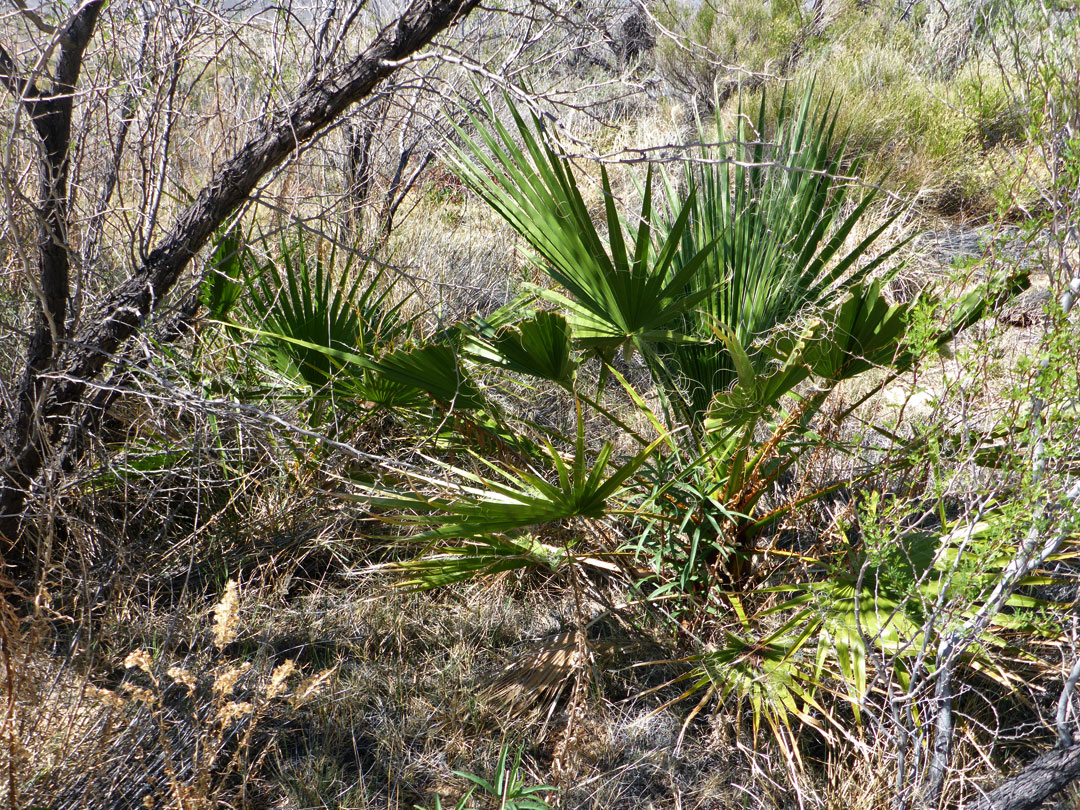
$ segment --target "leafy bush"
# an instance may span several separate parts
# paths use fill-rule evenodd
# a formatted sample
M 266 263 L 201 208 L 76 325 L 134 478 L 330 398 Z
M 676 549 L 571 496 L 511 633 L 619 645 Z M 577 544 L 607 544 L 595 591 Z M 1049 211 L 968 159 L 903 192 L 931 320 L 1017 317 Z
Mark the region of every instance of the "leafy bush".
M 639 409 L 660 428 L 641 396 L 611 363 L 616 348 L 641 352 L 665 411 L 666 430 L 611 478 L 594 510 L 545 509 L 532 515 L 523 495 L 499 481 L 517 475 L 486 462 L 483 475 L 453 469 L 458 491 L 451 500 L 412 495 L 377 498 L 374 502 L 415 511 L 426 530 L 417 538 L 485 537 L 477 551 L 439 546 L 406 568 L 423 572 L 413 584 L 437 584 L 514 565 L 548 562 L 514 542 L 490 561 L 476 565 L 496 548 L 492 535 L 525 526 L 497 519 L 504 507 L 534 528 L 574 516 L 598 518 L 614 508 L 604 502 L 630 496 L 621 485 L 651 484 L 647 500 L 634 502 L 642 534 L 627 547 L 652 564 L 648 599 L 664 599 L 669 614 L 684 620 L 675 628 L 712 639 L 717 650 L 700 656 L 688 677 L 709 696 L 739 695 L 780 735 L 798 702 L 813 703 L 825 661 L 834 656 L 830 672 L 862 699 L 866 678 L 851 656 L 867 654 L 849 612 L 834 609 L 830 643 L 819 646 L 815 665 L 801 663 L 805 642 L 824 626 L 818 613 L 798 610 L 776 630 L 764 631 L 767 617 L 798 602 L 751 613 L 738 609 L 740 632 L 726 631 L 723 605 L 755 593 L 752 559 L 763 531 L 786 512 L 857 480 L 840 481 L 758 511 L 778 480 L 820 441 L 811 425 L 834 387 L 878 367 L 898 373 L 978 319 L 1003 282 L 997 278 L 948 311 L 927 293 L 902 304 L 889 304 L 872 276 L 900 246 L 870 258 L 868 251 L 890 222 L 876 228 L 849 249 L 844 246 L 873 199 L 872 192 L 844 213 L 843 148 L 834 143 L 835 115 L 812 112 L 812 88 L 807 88 L 796 106 L 782 103 L 774 152 L 741 125 L 732 151 L 705 151 L 704 167 L 687 170 L 685 199 L 667 182 L 670 219 L 657 226 L 648 176 L 632 248 L 627 246 L 606 173 L 602 171 L 607 246 L 592 222 L 565 157 L 515 113 L 522 151 L 500 123 L 491 131 L 476 123 L 482 140 L 463 139 L 454 164 L 468 183 L 517 230 L 535 252 L 535 261 L 563 290 L 536 289 L 537 295 L 569 311 L 569 332 L 578 348 L 596 352 Z M 583 422 L 579 407 L 574 480 L 585 480 Z M 743 680 L 731 680 L 764 649 L 775 658 L 772 668 L 745 670 Z M 599 481 L 611 450 L 603 449 L 587 479 Z M 556 452 L 548 451 L 564 490 L 571 479 Z M 814 578 L 790 587 L 818 594 L 823 584 Z M 560 491 L 531 476 L 530 491 Z M 574 549 L 568 545 L 558 564 L 574 566 Z M 908 328 L 918 323 L 921 336 L 912 344 Z M 854 410 L 853 405 L 832 418 L 839 423 Z M 530 373 L 528 363 L 516 363 L 515 370 Z M 757 121 L 764 130 L 764 100 Z
M 749 75 L 780 72 L 801 45 L 804 27 L 809 21 L 800 3 L 783 0 L 756 2 L 744 0 L 726 0 L 721 3 L 671 3 L 662 5 L 657 13 L 659 24 L 675 35 L 663 38 L 655 52 L 658 72 L 682 96 L 691 98 L 700 108 L 711 109 L 717 96 L 724 98 Z
M 855 489 L 872 473 L 864 470 L 785 493 L 777 484 L 826 443 L 843 453 L 845 444 L 828 438 L 875 390 L 980 318 L 989 305 L 1023 281 L 994 277 L 951 306 L 923 291 L 901 304 L 886 300 L 881 280 L 900 245 L 872 253 L 889 220 L 851 242 L 876 193 L 848 202 L 848 176 L 859 164 L 847 160 L 831 104 L 817 112 L 812 86 L 795 99 L 781 99 L 773 143 L 764 143 L 767 103 L 760 101 L 755 134 L 742 116 L 731 147 L 703 148 L 680 182 L 665 177 L 665 212 L 654 209 L 651 170 L 644 180 L 640 213 L 627 226 L 602 169 L 603 224 L 594 223 L 568 160 L 539 128 L 515 113 L 516 134 L 496 122 L 473 140 L 463 131 L 453 164 L 467 182 L 524 238 L 553 287 L 532 287 L 531 298 L 412 346 L 369 352 L 372 342 L 338 305 L 353 300 L 355 285 L 338 298 L 325 282 L 315 284 L 329 325 L 306 330 L 315 302 L 269 281 L 256 300 L 265 325 L 249 330 L 284 354 L 314 394 L 324 387 L 345 391 L 369 374 L 422 393 L 459 436 L 451 461 L 424 456 L 425 466 L 387 463 L 384 476 L 357 478 L 346 496 L 398 528 L 421 551 L 389 565 L 409 588 L 431 588 L 527 567 L 577 577 L 581 568 L 629 572 L 646 603 L 659 604 L 687 650 L 684 694 L 701 691 L 700 704 L 731 698 L 749 706 L 755 730 L 764 725 L 794 753 L 793 720 L 830 734 L 843 725 L 828 692 L 839 693 L 856 717 L 867 694 L 867 660 L 882 654 L 903 677 L 906 651 L 923 632 L 925 604 L 943 577 L 957 577 L 947 549 L 953 535 L 902 534 L 890 540 L 908 551 L 908 565 L 855 545 L 780 557 L 762 570 L 753 561 L 776 542 L 768 533 L 787 515 L 842 488 Z M 573 438 L 548 430 L 542 444 L 532 441 L 537 426 L 507 418 L 484 391 L 492 376 L 563 389 L 575 402 Z M 626 431 L 640 446 L 623 458 L 588 434 L 590 412 L 608 426 Z M 820 414 L 837 386 L 883 369 L 854 403 Z M 636 535 L 620 546 L 601 528 L 605 520 L 624 512 L 633 516 Z M 603 373 L 594 398 L 583 391 L 576 369 L 589 357 L 597 358 Z M 617 352 L 643 359 L 648 380 L 633 386 L 617 362 Z M 993 671 L 991 644 L 971 650 L 971 665 Z M 659 434 L 651 440 L 628 428 L 625 409 Z M 268 290 L 300 303 L 275 315 Z M 616 404 L 605 391 L 603 374 L 613 378 L 626 397 Z M 995 571 L 985 566 L 973 574 L 976 591 Z M 482 435 L 495 442 L 479 451 L 462 447 Z M 562 312 L 529 310 L 536 301 L 557 306 Z M 628 552 L 648 570 L 625 565 Z M 645 403 L 655 395 L 659 413 Z

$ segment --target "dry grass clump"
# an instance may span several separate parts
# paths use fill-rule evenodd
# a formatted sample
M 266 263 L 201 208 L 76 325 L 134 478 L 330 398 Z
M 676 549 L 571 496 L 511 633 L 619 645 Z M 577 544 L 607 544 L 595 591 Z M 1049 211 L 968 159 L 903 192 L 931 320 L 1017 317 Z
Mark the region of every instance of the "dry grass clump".
M 549 635 L 573 620 L 575 609 L 571 593 L 552 591 L 552 584 L 515 582 L 511 576 L 494 583 L 441 596 L 386 592 L 382 583 L 331 581 L 270 611 L 261 608 L 245 622 L 245 635 L 258 637 L 271 659 L 292 658 L 310 667 L 335 666 L 332 689 L 312 699 L 303 715 L 281 727 L 248 787 L 268 802 L 273 795 L 282 807 L 323 806 L 343 800 L 356 807 L 429 805 L 435 793 L 455 801 L 467 787 L 451 772 L 457 768 L 483 774 L 493 761 L 501 740 L 525 742 L 525 759 L 538 782 L 559 782 L 566 792 L 567 806 L 603 808 L 620 797 L 631 805 L 647 800 L 657 807 L 675 807 L 685 796 L 723 795 L 726 790 L 710 775 L 711 787 L 700 781 L 713 771 L 698 769 L 706 750 L 688 744 L 684 760 L 673 760 L 671 750 L 680 725 L 674 710 L 653 714 L 648 702 L 622 702 L 657 673 L 628 667 L 642 649 L 595 639 L 587 643 L 597 653 L 593 666 L 552 667 L 551 654 L 565 647 L 572 658 L 579 651 L 575 630 Z M 552 694 L 520 691 L 508 708 L 504 686 L 518 684 L 531 662 Z M 552 638 L 572 641 L 572 646 L 552 644 Z M 226 597 L 218 615 L 228 615 Z
M 5 804 L 61 806 L 53 804 L 67 787 L 78 783 L 88 773 L 105 773 L 110 765 L 109 748 L 121 732 L 114 720 L 113 707 L 100 700 L 84 680 L 62 666 L 55 666 L 34 656 L 22 656 L 12 661 L 5 690 L 5 717 L 2 762 L 3 778 L 0 782 L 0 798 Z
M 416 207 L 392 234 L 386 248 L 386 254 L 402 289 L 413 294 L 409 314 L 422 319 L 436 328 L 443 328 L 475 314 L 486 314 L 511 300 L 516 294 L 526 259 L 509 227 L 491 217 L 476 200 L 467 196 L 443 198 L 438 187 L 424 187 L 414 192 Z
M 50 665 L 49 653 L 39 650 L 27 658 L 17 681 L 22 718 L 18 718 L 19 740 L 9 736 L 9 788 L 25 803 L 59 808 L 129 804 L 185 810 L 215 807 L 225 796 L 238 796 L 246 803 L 249 775 L 258 773 L 267 751 L 259 726 L 299 712 L 331 681 L 333 668 L 302 674 L 294 661 L 286 658 L 270 668 L 225 654 L 241 633 L 240 598 L 236 582 L 231 580 L 213 611 L 213 653 L 192 654 L 171 664 L 167 653 L 135 648 L 123 658 L 119 683 L 77 674 L 70 659 L 53 659 L 50 678 L 35 677 L 35 669 Z
M 194 612 L 190 603 L 161 598 L 110 616 L 138 618 L 138 632 L 127 631 L 128 647 L 86 678 L 67 663 L 58 664 L 51 722 L 69 736 L 54 736 L 50 755 L 39 734 L 30 738 L 34 760 L 52 764 L 20 783 L 20 795 L 58 807 L 104 802 L 106 796 L 138 804 L 150 793 L 157 807 L 202 807 L 213 797 L 239 807 L 430 807 L 436 794 L 452 805 L 469 787 L 453 771 L 489 774 L 502 744 L 523 745 L 525 766 L 534 784 L 559 784 L 565 808 L 794 806 L 796 790 L 809 807 L 875 806 L 889 790 L 880 768 L 847 749 L 807 758 L 798 779 L 787 773 L 783 754 L 764 738 L 750 748 L 746 718 L 731 704 L 699 716 L 676 748 L 689 706 L 661 707 L 680 693 L 677 685 L 643 697 L 678 673 L 679 667 L 634 667 L 669 656 L 665 646 L 605 619 L 586 631 L 587 660 L 578 641 L 578 603 L 567 580 L 512 575 L 435 594 L 404 593 L 338 562 L 315 578 L 287 565 L 266 566 L 243 588 L 230 579 L 210 606 Z M 350 536 L 316 531 L 293 543 L 297 556 L 332 560 Z M 149 646 L 151 628 L 166 629 L 175 620 L 181 637 L 200 627 L 186 656 Z M 647 613 L 623 608 L 621 620 L 645 630 L 659 623 Z M 304 519 L 334 525 L 334 507 L 312 508 Z M 598 580 L 611 603 L 625 602 L 617 581 Z M 587 621 L 604 613 L 598 603 L 586 610 Z

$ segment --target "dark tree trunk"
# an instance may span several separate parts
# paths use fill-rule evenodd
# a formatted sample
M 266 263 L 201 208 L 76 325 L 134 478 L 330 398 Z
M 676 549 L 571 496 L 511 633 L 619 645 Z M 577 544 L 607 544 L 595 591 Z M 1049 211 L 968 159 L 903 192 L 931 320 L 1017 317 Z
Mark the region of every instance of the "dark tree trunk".
M 1034 810 L 1080 777 L 1080 743 L 1066 747 L 1053 749 L 1037 758 L 1012 777 L 971 805 L 971 810 Z
M 0 81 L 22 102 L 40 142 L 38 221 L 38 260 L 35 309 L 25 364 L 16 392 L 13 412 L 8 414 L 3 433 L 6 456 L 0 472 L 0 537 L 11 534 L 6 530 L 24 500 L 7 498 L 8 491 L 25 491 L 40 468 L 46 425 L 41 416 L 45 399 L 50 395 L 48 372 L 54 370 L 66 340 L 70 283 L 70 261 L 68 237 L 68 181 L 73 102 L 85 50 L 91 38 L 104 0 L 93 0 L 76 13 L 59 37 L 60 47 L 52 89 L 42 90 L 33 83 L 22 81 L 13 61 L 4 49 L 0 57 Z
M 375 169 L 373 151 L 375 133 L 379 126 L 379 118 L 385 116 L 386 103 L 384 102 L 376 105 L 370 116 L 364 116 L 354 123 L 347 121 L 343 128 L 346 148 L 344 170 L 348 209 L 346 213 L 347 225 L 356 232 L 362 227 L 364 209 L 367 204 L 374 182 L 374 173 Z

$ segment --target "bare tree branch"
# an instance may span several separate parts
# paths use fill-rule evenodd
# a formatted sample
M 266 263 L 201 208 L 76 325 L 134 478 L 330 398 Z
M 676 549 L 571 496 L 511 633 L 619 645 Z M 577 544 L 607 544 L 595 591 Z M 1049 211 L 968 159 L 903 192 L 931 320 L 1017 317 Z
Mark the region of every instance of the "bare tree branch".
M 23 0 L 10 0 L 19 10 L 23 16 L 42 32 L 46 34 L 52 34 L 56 31 L 55 27 L 45 22 L 37 12 L 29 8 Z
M 70 142 L 74 92 L 82 66 L 83 54 L 91 38 L 103 0 L 92 0 L 76 12 L 63 30 L 52 92 L 47 94 L 39 92 L 19 97 L 26 106 L 42 147 L 40 169 L 38 213 L 38 277 L 34 327 L 13 414 L 8 414 L 6 438 L 9 447 L 37 445 L 38 415 L 43 398 L 47 395 L 45 372 L 53 368 L 66 334 L 70 281 L 70 261 L 68 241 L 68 183 Z M 11 76 L 9 83 L 24 91 L 35 89 Z M 2 487 L 6 487 L 8 479 L 5 471 Z
M 1059 740 L 1059 747 L 1068 747 L 1073 741 L 1072 733 L 1068 726 L 1068 718 L 1072 695 L 1080 678 L 1080 656 L 1078 656 L 1062 689 L 1056 713 L 1056 724 Z

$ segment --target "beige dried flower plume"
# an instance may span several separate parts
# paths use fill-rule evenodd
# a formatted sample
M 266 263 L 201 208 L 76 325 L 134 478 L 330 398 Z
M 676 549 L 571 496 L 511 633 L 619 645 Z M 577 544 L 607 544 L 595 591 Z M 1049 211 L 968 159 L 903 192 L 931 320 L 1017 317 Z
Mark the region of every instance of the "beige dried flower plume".
M 152 675 L 152 659 L 147 651 L 141 649 L 130 652 L 123 663 L 126 669 L 137 668 L 149 675 Z
M 173 666 L 166 672 L 173 681 L 183 685 L 187 688 L 189 696 L 193 694 L 196 688 L 196 680 L 190 671 L 177 666 Z
M 287 680 L 296 670 L 295 664 L 292 659 L 288 659 L 283 663 L 274 669 L 266 690 L 266 697 L 268 700 L 273 699 L 281 695 L 287 689 Z
M 224 595 L 214 609 L 214 643 L 220 651 L 235 639 L 239 626 L 239 599 L 237 582 L 231 579 L 226 586 Z
M 234 701 L 223 704 L 217 712 L 217 721 L 222 727 L 230 724 L 234 721 L 250 715 L 253 711 L 253 705 L 249 702 L 243 702 Z
M 326 669 L 307 678 L 298 686 L 292 700 L 292 705 L 295 707 L 302 705 L 320 691 L 337 669 L 337 666 Z
M 115 710 L 123 709 L 125 704 L 123 699 L 113 691 L 106 689 L 100 688 L 94 685 L 87 685 L 87 694 L 96 699 L 109 708 Z
M 122 685 L 123 689 L 131 698 L 148 706 L 153 705 L 155 701 L 154 694 L 151 690 L 128 683 Z
M 251 669 L 251 663 L 245 662 L 238 666 L 231 666 L 226 668 L 218 674 L 213 685 L 213 690 L 216 695 L 223 696 L 231 693 L 239 679 Z

